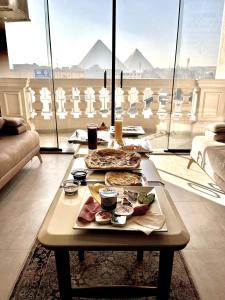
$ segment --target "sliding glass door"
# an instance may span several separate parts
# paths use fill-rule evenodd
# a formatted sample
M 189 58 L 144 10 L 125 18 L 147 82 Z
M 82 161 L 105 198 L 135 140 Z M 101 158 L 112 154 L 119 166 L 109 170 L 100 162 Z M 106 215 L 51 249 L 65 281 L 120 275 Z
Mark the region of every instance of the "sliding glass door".
M 171 117 L 169 129 L 169 136 L 168 149 L 191 149 L 192 140 L 195 135 L 204 135 L 208 123 L 224 121 L 225 117 L 225 104 L 224 85 L 225 73 L 224 62 L 225 54 L 224 45 L 225 41 L 224 12 L 224 0 L 180 0 L 180 9 L 178 35 L 176 57 L 176 62 L 174 76 L 173 99 L 171 109 Z
M 66 149 L 69 145 L 67 141 L 76 129 L 86 129 L 88 123 L 95 123 L 99 125 L 103 122 L 110 127 L 111 116 L 111 94 L 112 36 L 112 5 L 111 0 L 79 0 L 73 1 L 49 0 L 49 20 L 51 40 L 53 79 L 54 79 L 56 110 L 58 128 L 59 142 L 60 147 Z
M 150 139 L 153 149 L 160 148 L 166 148 L 168 139 L 168 130 L 170 115 L 170 108 L 173 78 L 173 68 L 174 64 L 177 32 L 177 23 L 179 7 L 179 0 L 172 1 L 162 0 L 121 0 L 117 1 L 116 16 L 116 79 L 116 114 L 122 113 L 123 120 L 125 125 L 141 125 Z
M 5 30 L 7 45 L 6 53 L 7 51 L 8 61 L 7 72 L 0 72 L 4 98 L 0 100 L 2 116 L 12 116 L 23 117 L 30 123 L 31 127 L 36 129 L 40 135 L 41 146 L 49 148 L 58 148 L 55 117 L 54 110 L 54 103 L 51 98 L 54 93 L 51 72 L 51 64 L 48 47 L 46 40 L 46 26 L 45 1 L 28 0 L 28 4 L 30 21 L 22 22 L 5 22 Z
M 225 63 L 225 44 L 224 0 L 138 0 L 64 0 L 28 0 L 30 21 L 11 23 L 2 21 L 0 29 L 1 44 L 0 51 L 1 56 L 5 45 L 7 58 L 1 66 L 1 86 L 0 101 L 2 115 L 23 116 L 39 132 L 42 147 L 59 148 L 66 150 L 71 149 L 68 139 L 76 129 L 86 129 L 88 123 L 95 123 L 99 125 L 104 122 L 108 127 L 114 122 L 115 116 L 123 118 L 124 126 L 141 125 L 150 140 L 153 150 L 163 149 L 176 150 L 190 149 L 192 140 L 195 135 L 203 135 L 207 124 L 225 119 Z M 6 32 L 7 46 L 2 37 L 2 32 Z

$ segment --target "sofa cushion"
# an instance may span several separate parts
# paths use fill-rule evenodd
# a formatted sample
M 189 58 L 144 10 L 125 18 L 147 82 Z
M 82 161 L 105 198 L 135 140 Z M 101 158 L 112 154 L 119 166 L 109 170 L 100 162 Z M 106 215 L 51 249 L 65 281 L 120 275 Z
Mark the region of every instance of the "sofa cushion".
M 225 134 L 225 122 L 214 122 L 216 123 L 211 123 L 207 125 L 206 130 L 207 130 L 217 133 L 224 132 Z
M 222 132 L 216 133 L 209 130 L 206 130 L 205 133 L 205 135 L 208 139 L 213 140 L 220 142 L 225 143 L 225 132 Z
M 1 130 L 5 122 L 5 121 L 1 116 L 0 118 L 0 130 Z
M 29 130 L 19 135 L 5 136 L 0 136 L 0 167 L 1 165 L 0 172 L 0 178 L 4 175 L 13 167 L 19 162 L 32 150 L 39 145 L 39 137 L 38 133 L 34 131 Z
M 2 128 L 0 132 L 0 135 L 18 135 L 26 131 L 27 129 L 27 127 L 23 124 L 20 125 L 15 127 L 13 126 L 9 126 L 5 124 Z
M 24 119 L 19 117 L 6 117 L 8 118 L 3 118 L 5 119 L 5 123 L 6 125 L 16 127 L 21 125 L 25 123 Z

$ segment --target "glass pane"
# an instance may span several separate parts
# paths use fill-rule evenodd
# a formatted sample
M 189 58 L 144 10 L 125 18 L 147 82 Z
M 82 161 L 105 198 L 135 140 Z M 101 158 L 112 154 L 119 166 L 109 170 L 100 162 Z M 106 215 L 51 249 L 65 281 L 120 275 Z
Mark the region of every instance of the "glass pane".
M 204 135 L 207 124 L 214 122 L 224 121 L 225 115 L 224 80 L 217 79 L 225 79 L 224 60 L 225 62 L 225 50 L 224 46 L 225 38 L 225 30 L 223 18 L 224 0 L 182 0 L 181 10 L 180 27 L 178 49 L 176 64 L 173 102 L 172 106 L 169 145 L 169 148 L 180 149 L 191 149 L 192 140 L 195 135 Z
M 44 1 L 29 0 L 28 2 L 30 21 L 6 23 L 6 31 L 10 71 L 5 80 L 6 82 L 7 91 L 12 91 L 15 96 L 8 99 L 13 116 L 21 116 L 30 122 L 31 126 L 39 132 L 41 145 L 43 147 L 57 147 L 57 139 L 56 137 L 53 98 L 53 93 L 51 75 L 51 67 L 49 62 L 48 47 L 46 40 L 45 17 L 45 10 Z M 2 109 L 4 115 L 4 106 Z
M 130 125 L 141 125 L 144 129 L 151 143 L 153 149 L 166 148 L 168 138 L 167 134 L 169 122 L 172 87 L 173 68 L 174 64 L 176 40 L 177 27 L 178 7 L 179 1 L 155 0 L 121 0 L 117 2 L 117 12 L 116 53 L 117 59 L 116 72 L 117 76 L 116 101 L 116 115 L 122 115 L 125 126 Z M 123 78 L 121 83 L 121 77 Z
M 108 127 L 110 124 L 111 116 L 111 65 L 112 61 L 111 44 L 112 37 L 111 33 L 112 13 L 112 5 L 111 0 L 83 0 L 71 1 L 49 0 L 50 23 L 52 50 L 56 104 L 56 110 L 58 125 L 60 147 L 66 149 L 69 145 L 67 140 L 73 133 L 77 129 L 86 129 L 88 123 L 97 123 L 99 126 L 103 121 Z M 104 72 L 108 78 L 104 81 Z

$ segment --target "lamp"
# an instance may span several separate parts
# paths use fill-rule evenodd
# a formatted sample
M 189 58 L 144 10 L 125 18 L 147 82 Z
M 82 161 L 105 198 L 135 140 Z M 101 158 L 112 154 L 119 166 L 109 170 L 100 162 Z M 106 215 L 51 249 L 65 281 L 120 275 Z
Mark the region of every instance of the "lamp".
M 29 15 L 28 8 L 27 0 L 0 0 L 0 21 L 11 22 L 26 21 L 30 21 Z

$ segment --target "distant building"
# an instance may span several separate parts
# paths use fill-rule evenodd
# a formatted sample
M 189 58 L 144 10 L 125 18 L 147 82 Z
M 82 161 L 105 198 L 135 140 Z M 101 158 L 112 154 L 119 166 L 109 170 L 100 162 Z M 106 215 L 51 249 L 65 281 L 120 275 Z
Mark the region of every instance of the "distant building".
M 107 70 L 107 78 L 111 78 L 112 58 L 112 51 L 100 40 L 98 40 L 87 53 L 81 61 L 79 65 L 73 65 L 70 67 L 57 67 L 52 70 L 49 66 L 40 66 L 36 63 L 30 64 L 14 64 L 12 70 L 10 70 L 10 76 L 18 78 L 51 78 L 53 72 L 54 78 L 71 79 L 83 78 L 104 79 L 104 71 Z M 186 67 L 177 66 L 174 73 L 174 69 L 170 67 L 168 68 L 155 68 L 145 57 L 140 50 L 136 49 L 127 59 L 123 64 L 117 57 L 116 60 L 116 78 L 120 78 L 120 72 L 123 71 L 124 79 L 172 79 L 174 74 L 177 79 L 215 79 L 216 70 L 216 66 L 190 66 L 190 58 L 188 58 Z

